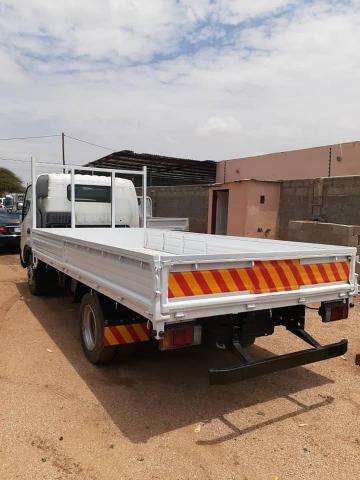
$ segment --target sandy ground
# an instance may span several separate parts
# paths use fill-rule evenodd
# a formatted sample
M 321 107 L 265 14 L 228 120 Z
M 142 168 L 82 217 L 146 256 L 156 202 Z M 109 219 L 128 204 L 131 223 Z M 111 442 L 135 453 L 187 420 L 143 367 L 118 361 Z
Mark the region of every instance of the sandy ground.
M 335 341 L 345 336 L 350 339 L 350 351 L 343 357 L 226 386 L 209 386 L 206 373 L 209 366 L 216 365 L 222 353 L 203 348 L 185 349 L 169 353 L 143 352 L 127 360 L 120 358 L 111 366 L 98 368 L 88 363 L 81 350 L 78 331 L 78 307 L 65 297 L 49 298 L 29 296 L 24 272 L 19 265 L 17 255 L 0 255 L 0 480 L 63 479 L 109 480 L 120 479 L 270 479 L 360 479 L 360 368 L 354 365 L 355 352 L 360 352 L 360 303 L 352 312 L 349 320 L 327 325 L 322 324 L 312 310 L 308 315 L 308 328 L 324 342 Z M 301 343 L 280 329 L 273 337 L 259 340 L 252 350 L 257 355 L 268 351 L 278 353 L 303 348 Z

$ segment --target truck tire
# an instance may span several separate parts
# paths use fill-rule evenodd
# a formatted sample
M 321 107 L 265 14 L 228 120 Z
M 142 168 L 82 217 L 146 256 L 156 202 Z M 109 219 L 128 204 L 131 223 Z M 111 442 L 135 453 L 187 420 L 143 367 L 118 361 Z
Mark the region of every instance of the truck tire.
M 33 262 L 31 258 L 27 265 L 27 269 L 28 283 L 29 289 L 32 295 L 43 295 L 47 293 L 48 287 L 48 281 L 44 264 L 41 262 L 38 263 L 37 267 L 34 267 Z
M 28 286 L 31 294 L 36 296 L 52 294 L 57 292 L 58 288 L 58 282 L 57 271 L 51 267 L 48 266 L 40 260 L 35 268 L 33 262 L 31 254 L 27 264 Z
M 21 266 L 24 268 L 28 267 L 27 266 L 27 262 L 24 260 L 23 259 L 22 251 L 21 250 L 19 254 L 20 262 Z M 24 257 L 25 259 L 25 256 Z
M 117 351 L 117 346 L 108 347 L 104 347 L 104 320 L 103 311 L 97 295 L 96 293 L 86 293 L 82 299 L 80 309 L 80 330 L 82 347 L 87 358 L 90 362 L 96 365 L 110 362 L 114 357 Z

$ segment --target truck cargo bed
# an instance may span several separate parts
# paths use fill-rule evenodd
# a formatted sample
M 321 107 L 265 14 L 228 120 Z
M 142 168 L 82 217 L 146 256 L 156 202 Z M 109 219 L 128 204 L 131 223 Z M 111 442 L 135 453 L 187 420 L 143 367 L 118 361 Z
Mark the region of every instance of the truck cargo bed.
M 154 229 L 96 228 L 54 229 L 34 229 L 32 248 L 38 258 L 74 278 L 136 311 L 161 327 L 168 323 L 176 323 L 197 318 L 342 298 L 346 298 L 356 293 L 357 288 L 355 270 L 356 248 L 282 241 L 178 232 Z
M 115 229 L 103 228 L 48 228 L 34 230 L 37 237 L 48 236 L 72 240 L 87 244 L 92 243 L 99 247 L 121 248 L 130 251 L 137 251 L 139 247 L 146 253 L 163 257 L 188 256 L 195 254 L 222 257 L 235 253 L 237 257 L 247 258 L 253 256 L 260 259 L 279 258 L 286 258 L 293 255 L 301 256 L 352 255 L 356 252 L 356 247 L 351 247 L 264 239 L 183 232 L 175 232 L 166 230 L 137 228 L 125 229 L 119 228 Z

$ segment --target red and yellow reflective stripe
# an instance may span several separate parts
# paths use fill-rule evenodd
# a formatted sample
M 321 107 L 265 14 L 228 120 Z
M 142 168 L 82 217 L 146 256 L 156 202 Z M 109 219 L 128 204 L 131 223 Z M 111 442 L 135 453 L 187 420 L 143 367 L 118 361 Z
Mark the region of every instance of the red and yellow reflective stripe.
M 104 328 L 104 346 L 110 346 L 133 343 L 138 342 L 142 342 L 150 340 L 150 334 L 147 328 L 146 323 L 137 323 L 133 324 L 129 324 L 116 326 L 108 326 Z
M 350 267 L 348 261 L 312 264 L 303 264 L 298 260 L 275 260 L 271 261 L 255 261 L 253 267 L 249 268 L 209 270 L 177 272 L 169 272 L 168 293 L 169 298 L 181 297 L 243 291 L 248 291 L 254 294 L 296 290 L 302 286 L 344 281 L 348 281 Z

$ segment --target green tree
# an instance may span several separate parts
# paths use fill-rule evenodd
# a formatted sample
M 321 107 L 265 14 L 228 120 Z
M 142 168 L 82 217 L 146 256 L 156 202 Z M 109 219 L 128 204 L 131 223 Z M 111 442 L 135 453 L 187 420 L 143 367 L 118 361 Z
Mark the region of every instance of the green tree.
M 18 193 L 24 191 L 24 187 L 19 177 L 10 170 L 6 168 L 0 167 L 0 194 L 3 195 L 6 193 Z

